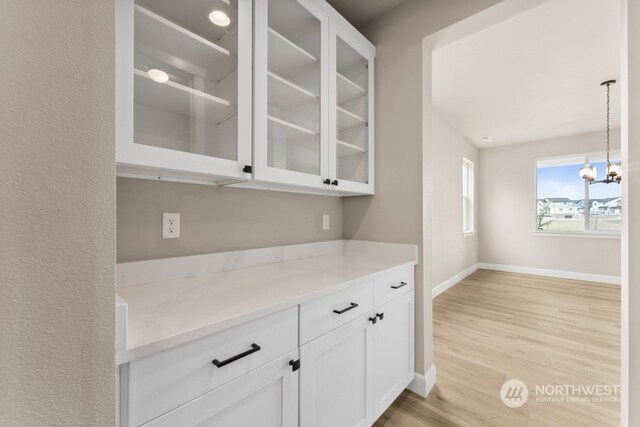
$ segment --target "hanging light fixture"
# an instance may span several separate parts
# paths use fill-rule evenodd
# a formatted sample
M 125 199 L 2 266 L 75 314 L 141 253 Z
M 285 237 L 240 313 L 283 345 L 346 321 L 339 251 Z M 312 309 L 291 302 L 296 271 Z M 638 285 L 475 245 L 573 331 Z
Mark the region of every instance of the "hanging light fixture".
M 597 183 L 606 183 L 604 184 L 616 183 L 620 184 L 622 177 L 622 171 L 620 163 L 611 163 L 610 158 L 610 86 L 616 83 L 616 80 L 609 80 L 601 83 L 601 86 L 606 86 L 606 157 L 606 175 L 604 179 L 597 181 L 597 170 L 589 163 L 586 164 L 580 169 L 579 176 L 590 184 Z

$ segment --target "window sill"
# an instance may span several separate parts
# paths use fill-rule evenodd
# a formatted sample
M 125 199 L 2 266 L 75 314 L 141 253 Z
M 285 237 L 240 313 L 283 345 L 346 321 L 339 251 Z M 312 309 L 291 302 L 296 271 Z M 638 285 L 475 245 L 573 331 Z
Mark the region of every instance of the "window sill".
M 554 232 L 538 231 L 534 231 L 533 234 L 534 236 L 549 237 L 558 237 L 581 238 L 586 238 L 609 239 L 621 239 L 621 234 L 617 233 L 586 232 L 579 233 L 571 232 Z
M 468 236 L 472 236 L 476 235 L 477 231 L 475 230 L 471 230 L 469 231 L 463 231 L 463 236 L 466 237 Z

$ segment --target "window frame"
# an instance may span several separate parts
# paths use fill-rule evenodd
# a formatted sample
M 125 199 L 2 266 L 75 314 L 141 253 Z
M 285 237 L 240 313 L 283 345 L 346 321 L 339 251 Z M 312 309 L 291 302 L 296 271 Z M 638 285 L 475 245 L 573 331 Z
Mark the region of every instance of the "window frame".
M 463 236 L 472 235 L 476 233 L 475 212 L 475 165 L 473 161 L 463 156 L 462 161 L 462 228 Z
M 583 231 L 538 230 L 537 225 L 538 199 L 538 167 L 560 166 L 564 165 L 606 162 L 606 151 L 598 151 L 575 154 L 536 158 L 533 162 L 534 199 L 533 234 L 538 236 L 561 237 L 605 238 L 618 239 L 621 237 L 621 231 L 594 231 L 589 229 L 590 214 L 588 210 L 584 218 Z M 620 162 L 621 153 L 619 149 L 615 149 L 610 151 L 610 157 L 613 162 Z M 585 187 L 584 194 L 585 196 L 590 184 L 585 182 Z M 603 184 L 606 185 L 623 185 L 621 184 Z M 597 179 L 603 178 L 599 175 Z

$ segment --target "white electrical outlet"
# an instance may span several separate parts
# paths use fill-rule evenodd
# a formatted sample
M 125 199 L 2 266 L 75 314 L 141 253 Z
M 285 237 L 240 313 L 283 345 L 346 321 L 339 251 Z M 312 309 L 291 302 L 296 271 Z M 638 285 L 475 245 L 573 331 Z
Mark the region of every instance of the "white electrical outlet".
M 163 239 L 174 238 L 180 238 L 180 213 L 163 213 L 162 230 L 162 235 Z
M 328 214 L 324 214 L 323 217 L 323 230 L 325 231 L 330 230 L 330 215 Z

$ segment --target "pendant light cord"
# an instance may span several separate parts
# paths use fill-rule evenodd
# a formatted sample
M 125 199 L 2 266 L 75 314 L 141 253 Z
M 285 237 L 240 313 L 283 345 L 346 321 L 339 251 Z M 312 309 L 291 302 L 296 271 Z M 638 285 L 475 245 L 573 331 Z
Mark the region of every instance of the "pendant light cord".
M 607 84 L 607 94 L 606 117 L 606 125 L 607 145 L 607 173 L 610 163 L 610 84 Z

